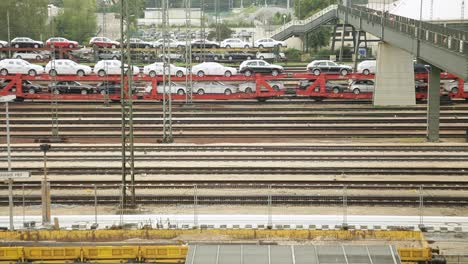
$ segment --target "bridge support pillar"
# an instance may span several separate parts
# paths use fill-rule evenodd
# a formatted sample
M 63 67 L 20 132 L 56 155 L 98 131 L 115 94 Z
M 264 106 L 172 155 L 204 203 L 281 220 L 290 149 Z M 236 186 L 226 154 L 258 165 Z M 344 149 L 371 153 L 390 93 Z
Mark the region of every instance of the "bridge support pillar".
M 287 43 L 288 48 L 292 48 L 304 51 L 304 43 L 305 35 L 302 36 L 298 37 L 294 36 L 289 38 L 286 40 L 286 45 Z
M 380 42 L 378 48 L 376 71 L 375 88 L 373 101 L 375 106 L 413 105 L 416 105 L 414 70 L 413 67 L 413 59 L 411 54 L 401 49 L 395 47 L 383 42 Z
M 427 112 L 427 142 L 439 142 L 440 114 L 440 74 L 441 70 L 433 65 L 431 65 L 431 69 L 429 75 L 428 95 Z

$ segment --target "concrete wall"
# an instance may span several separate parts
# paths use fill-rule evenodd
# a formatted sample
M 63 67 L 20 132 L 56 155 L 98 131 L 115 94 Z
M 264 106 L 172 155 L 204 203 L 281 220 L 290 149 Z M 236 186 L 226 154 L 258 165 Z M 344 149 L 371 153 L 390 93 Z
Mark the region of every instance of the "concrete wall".
M 374 106 L 415 105 L 415 84 L 413 64 L 413 58 L 410 53 L 380 41 L 378 48 L 376 73 L 374 97 Z
M 96 13 L 96 19 L 97 25 L 101 30 L 98 35 L 98 36 L 103 37 L 101 36 L 107 37 L 111 39 L 119 41 L 120 35 L 120 19 L 116 17 L 117 13 Z
M 144 19 L 138 19 L 138 24 L 143 25 L 153 25 L 151 24 L 157 25 L 161 24 L 162 20 L 162 13 L 161 9 L 157 8 L 149 8 L 144 11 Z M 186 21 L 186 16 L 184 8 L 173 8 L 169 10 L 169 24 L 178 26 L 185 25 Z M 198 8 L 191 8 L 191 25 L 199 27 L 201 25 L 200 21 L 201 14 L 201 10 Z

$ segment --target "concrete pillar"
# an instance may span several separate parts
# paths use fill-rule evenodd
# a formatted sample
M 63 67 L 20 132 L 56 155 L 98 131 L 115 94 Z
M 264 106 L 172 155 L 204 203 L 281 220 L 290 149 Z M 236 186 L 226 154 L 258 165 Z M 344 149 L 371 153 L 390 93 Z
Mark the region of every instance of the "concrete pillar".
M 429 76 L 428 98 L 427 109 L 427 142 L 435 142 L 439 141 L 440 114 L 440 74 L 441 70 L 435 66 L 431 65 L 431 70 Z
M 374 97 L 374 106 L 388 106 L 403 105 L 407 106 L 416 104 L 414 71 L 412 55 L 404 50 L 394 47 L 384 42 L 380 42 L 378 47 Z
M 302 37 L 294 37 L 288 38 L 286 41 L 286 45 L 287 43 L 288 48 L 292 48 L 300 50 L 303 50 L 304 46 L 304 39 L 303 41 L 304 36 L 300 36 Z

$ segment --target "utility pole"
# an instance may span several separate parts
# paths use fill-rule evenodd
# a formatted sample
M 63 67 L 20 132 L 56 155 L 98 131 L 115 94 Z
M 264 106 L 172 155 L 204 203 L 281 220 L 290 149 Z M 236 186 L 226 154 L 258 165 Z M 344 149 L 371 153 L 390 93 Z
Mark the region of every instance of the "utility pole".
M 430 6 L 431 4 L 430 9 L 430 14 L 429 21 L 432 21 L 433 19 L 433 14 L 434 4 L 434 0 L 431 0 Z
M 464 14 L 465 4 L 465 0 L 462 0 L 461 5 L 461 20 L 462 24 L 464 20 Z
M 130 39 L 131 35 L 130 28 L 130 15 L 128 2 L 131 0 L 121 0 L 121 13 L 120 22 L 121 44 L 121 74 L 120 78 L 121 84 L 121 127 L 122 159 L 122 166 L 121 170 L 122 178 L 122 195 L 121 207 L 122 211 L 130 205 L 134 208 L 135 204 L 135 186 L 134 163 L 134 140 L 133 117 L 133 107 L 132 80 L 133 76 L 132 72 L 133 68 L 131 61 L 130 46 Z M 127 178 L 130 177 L 131 183 L 130 189 L 131 191 L 131 203 L 127 204 Z
M 163 137 L 162 139 L 163 143 L 173 143 L 172 124 L 172 113 L 171 82 L 170 56 L 169 33 L 169 0 L 163 0 L 162 14 L 163 40 L 163 45 L 162 49 L 163 57 L 163 86 L 164 90 L 163 97 Z
M 51 205 L 50 190 L 50 186 L 48 182 L 47 161 L 47 151 L 49 151 L 52 145 L 48 144 L 41 144 L 40 147 L 44 154 L 43 156 L 44 168 L 44 173 L 43 180 L 41 184 L 41 189 L 42 217 L 42 221 L 43 225 L 45 224 L 49 224 L 51 219 Z
M 192 90 L 193 83 L 191 71 L 192 66 L 192 62 L 191 35 L 192 34 L 191 27 L 191 0 L 185 0 L 186 30 L 186 39 L 185 54 L 185 58 L 187 73 L 185 76 L 186 80 L 185 79 L 186 93 L 186 103 L 190 103 L 190 105 L 193 101 L 193 88 Z
M 8 43 L 11 43 L 11 38 L 10 25 L 9 10 L 7 10 L 7 31 L 8 39 Z M 9 56 L 11 59 L 11 50 L 9 50 Z

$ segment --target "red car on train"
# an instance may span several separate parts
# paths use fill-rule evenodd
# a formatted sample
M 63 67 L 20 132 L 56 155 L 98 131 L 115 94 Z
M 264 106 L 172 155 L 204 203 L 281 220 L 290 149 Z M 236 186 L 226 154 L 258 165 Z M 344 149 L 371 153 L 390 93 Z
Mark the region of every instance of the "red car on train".
M 77 48 L 79 44 L 78 42 L 69 40 L 65 38 L 59 37 L 52 37 L 47 40 L 45 46 L 49 48 Z

